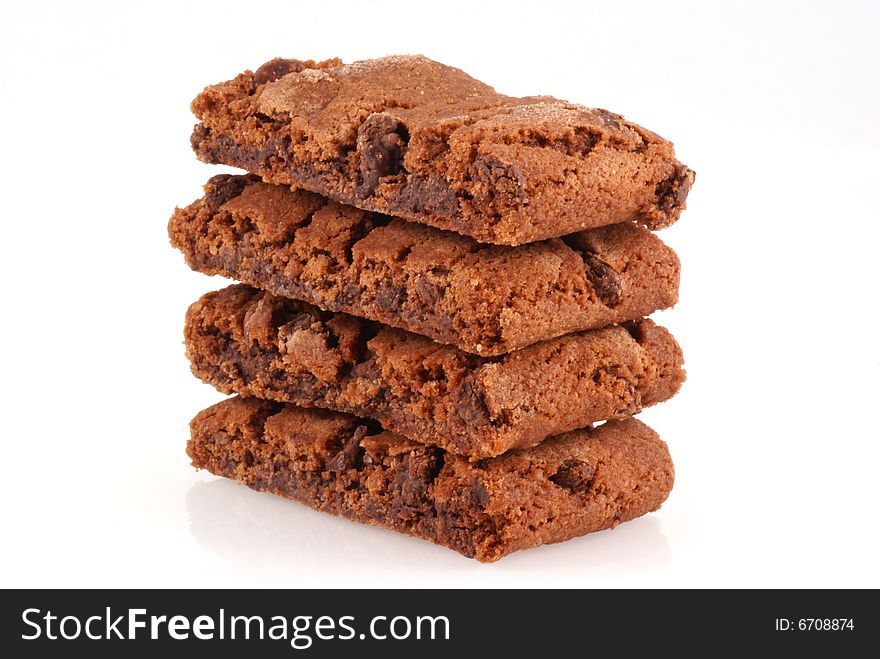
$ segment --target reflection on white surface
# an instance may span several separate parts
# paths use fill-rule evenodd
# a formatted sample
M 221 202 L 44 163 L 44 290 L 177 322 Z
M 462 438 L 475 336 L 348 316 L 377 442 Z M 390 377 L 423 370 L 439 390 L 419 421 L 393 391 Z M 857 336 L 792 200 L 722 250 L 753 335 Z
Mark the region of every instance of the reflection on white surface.
M 321 585 L 321 571 L 327 571 L 329 581 L 341 586 L 340 577 L 349 572 L 352 586 L 444 586 L 444 574 L 476 571 L 493 573 L 498 585 L 514 587 L 526 584 L 516 582 L 517 575 L 529 574 L 528 585 L 565 586 L 576 574 L 582 587 L 591 573 L 605 577 L 611 572 L 634 575 L 665 567 L 671 560 L 671 553 L 657 519 L 651 516 L 624 524 L 612 531 L 593 534 L 567 542 L 516 553 L 492 565 L 484 565 L 427 542 L 384 529 L 351 522 L 312 510 L 303 505 L 272 495 L 257 492 L 229 480 L 217 479 L 192 485 L 186 497 L 191 532 L 199 544 L 230 562 L 229 568 L 243 579 L 270 579 L 278 585 Z M 388 568 L 393 564 L 400 580 L 388 579 Z M 547 577 L 546 584 L 536 583 L 535 572 Z M 381 581 L 374 580 L 372 575 L 383 575 Z M 420 581 L 411 580 L 417 572 Z M 430 574 L 423 572 L 430 565 Z

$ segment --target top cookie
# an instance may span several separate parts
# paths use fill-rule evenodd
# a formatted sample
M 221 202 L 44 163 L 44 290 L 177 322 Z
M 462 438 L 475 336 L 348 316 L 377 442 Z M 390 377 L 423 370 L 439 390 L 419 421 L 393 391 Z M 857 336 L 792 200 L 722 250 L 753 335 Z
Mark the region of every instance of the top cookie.
M 338 58 L 322 62 L 277 59 L 204 90 L 191 105 L 200 122 L 192 134 L 192 146 L 201 160 L 241 167 L 259 175 L 267 181 L 307 189 L 345 203 L 472 236 L 482 242 L 516 245 L 625 221 L 636 221 L 654 230 L 666 226 L 678 219 L 695 174 L 675 159 L 672 143 L 616 114 L 547 97 L 516 98 L 503 95 L 461 71 L 419 56 L 395 56 L 343 65 Z

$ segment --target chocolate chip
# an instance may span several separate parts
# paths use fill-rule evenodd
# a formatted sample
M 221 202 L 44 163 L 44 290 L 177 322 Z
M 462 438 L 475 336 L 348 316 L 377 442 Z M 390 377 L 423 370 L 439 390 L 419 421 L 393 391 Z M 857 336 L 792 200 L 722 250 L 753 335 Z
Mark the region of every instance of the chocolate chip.
M 359 425 L 350 439 L 347 440 L 340 451 L 328 462 L 327 467 L 328 471 L 336 473 L 343 473 L 351 469 L 359 469 L 363 467 L 363 450 L 360 445 L 361 441 L 366 436 L 368 428 L 364 425 Z
M 491 499 L 490 494 L 481 480 L 474 478 L 471 487 L 470 496 L 472 504 L 476 507 L 482 507 L 489 503 Z
M 423 274 L 417 277 L 415 291 L 419 300 L 423 305 L 431 307 L 437 304 L 444 296 L 446 292 L 446 287 L 439 284 L 432 280 L 431 276 L 427 274 Z
M 346 282 L 341 291 L 337 294 L 335 302 L 341 308 L 355 304 L 362 296 L 361 288 L 359 284 L 351 282 Z
M 619 129 L 620 127 L 619 120 L 624 119 L 621 115 L 610 112 L 604 109 L 597 108 L 592 111 L 598 117 L 604 126 Z
M 568 459 L 557 469 L 556 473 L 549 477 L 549 480 L 562 487 L 569 490 L 574 493 L 582 493 L 588 491 L 592 485 L 593 479 L 595 475 L 595 469 L 587 464 L 577 459 Z
M 392 314 L 398 312 L 403 306 L 407 299 L 407 291 L 403 288 L 395 286 L 389 286 L 380 290 L 376 295 L 376 303 L 380 310 L 386 313 Z
M 357 150 L 361 156 L 360 169 L 362 178 L 361 195 L 368 196 L 374 192 L 381 178 L 399 173 L 402 169 L 409 133 L 405 125 L 393 115 L 384 112 L 371 114 L 358 129 Z
M 428 501 L 429 487 L 434 481 L 443 467 L 444 461 L 443 452 L 435 447 L 426 447 L 425 449 L 411 452 L 403 457 L 400 467 L 396 472 L 393 480 L 390 484 L 391 489 L 396 492 L 396 496 L 391 497 L 394 501 L 394 515 L 402 519 L 414 519 L 424 514 L 424 509 Z
M 388 206 L 390 212 L 399 211 L 405 211 L 432 214 L 441 216 L 448 215 L 453 215 L 458 212 L 459 199 L 455 194 L 467 195 L 466 191 L 455 192 L 451 190 L 445 178 L 437 175 L 429 175 L 426 181 L 420 178 L 411 178 L 395 198 L 389 199 Z
M 620 303 L 623 297 L 623 285 L 621 275 L 609 265 L 590 252 L 581 252 L 585 268 L 585 273 L 592 285 L 597 296 L 606 306 L 613 307 Z
M 676 164 L 673 175 L 669 178 L 657 184 L 655 192 L 658 198 L 658 206 L 660 210 L 667 213 L 684 205 L 692 185 L 695 179 L 695 172 L 685 166 L 680 164 Z
M 275 58 L 265 63 L 258 68 L 254 74 L 254 85 L 260 85 L 272 82 L 292 72 L 301 72 L 304 68 L 299 61 L 280 58 Z
M 489 412 L 482 394 L 475 389 L 471 380 L 467 379 L 462 384 L 459 389 L 460 392 L 455 404 L 455 408 L 462 420 L 468 423 L 477 423 L 484 422 L 489 416 Z
M 225 203 L 241 194 L 245 187 L 254 182 L 259 181 L 259 178 L 251 175 L 241 175 L 222 174 L 213 176 L 209 179 L 205 187 L 205 200 L 210 210 L 216 211 Z

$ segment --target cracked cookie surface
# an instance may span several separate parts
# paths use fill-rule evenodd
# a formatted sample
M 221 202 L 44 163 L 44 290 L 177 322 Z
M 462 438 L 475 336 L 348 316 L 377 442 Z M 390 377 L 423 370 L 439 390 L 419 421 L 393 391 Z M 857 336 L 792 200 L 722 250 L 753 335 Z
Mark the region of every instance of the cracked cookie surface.
M 220 391 L 337 410 L 377 419 L 388 430 L 472 459 L 491 457 L 517 447 L 534 446 L 549 436 L 608 419 L 623 418 L 674 395 L 684 381 L 683 358 L 679 346 L 669 332 L 646 319 L 548 340 L 500 357 L 482 358 L 401 330 L 342 314 L 321 311 L 312 305 L 280 297 L 240 284 L 202 296 L 187 312 L 184 341 L 194 374 Z
M 380 321 L 483 356 L 499 355 L 556 336 L 636 319 L 676 303 L 680 265 L 675 253 L 649 231 L 627 222 L 519 247 L 485 245 L 460 235 L 337 204 L 313 193 L 263 183 L 255 176 L 218 175 L 206 184 L 204 197 L 185 208 L 176 210 L 169 223 L 169 235 L 193 269 L 208 274 L 219 274 L 280 295 L 310 302 L 320 307 Z
M 198 121 L 190 142 L 202 161 L 242 167 L 267 181 L 311 190 L 339 202 L 468 235 L 481 242 L 514 245 L 565 235 L 584 229 L 632 221 L 656 230 L 677 221 L 694 180 L 694 172 L 676 160 L 672 143 L 614 113 L 543 96 L 516 98 L 502 95 L 462 71 L 419 56 L 395 56 L 346 64 L 336 59 L 321 62 L 277 59 L 228 81 L 207 87 L 191 104 Z

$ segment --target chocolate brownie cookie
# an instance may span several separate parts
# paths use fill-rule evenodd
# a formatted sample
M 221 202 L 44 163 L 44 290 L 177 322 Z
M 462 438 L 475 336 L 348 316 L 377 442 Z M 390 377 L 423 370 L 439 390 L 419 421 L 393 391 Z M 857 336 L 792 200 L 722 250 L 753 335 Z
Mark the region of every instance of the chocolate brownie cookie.
M 484 245 L 464 236 L 344 206 L 314 194 L 259 182 L 253 177 L 220 175 L 207 182 L 205 197 L 174 213 L 168 225 L 171 239 L 193 269 L 208 274 L 220 274 L 283 296 L 308 301 L 324 309 L 350 313 L 417 333 L 472 353 L 490 356 L 505 353 L 545 339 L 638 318 L 677 302 L 679 263 L 675 253 L 650 232 L 628 222 L 519 247 Z
M 312 306 L 239 284 L 205 295 L 188 309 L 185 332 L 186 346 L 194 374 L 222 391 L 370 416 L 401 435 L 476 459 L 498 455 L 511 448 L 535 445 L 547 437 L 605 419 L 625 417 L 676 394 L 684 378 L 682 354 L 672 335 L 649 320 L 555 338 L 497 358 L 479 357 L 419 336 L 346 315 L 323 312 Z
M 235 397 L 205 410 L 193 418 L 187 451 L 195 467 L 239 481 L 256 490 L 272 492 L 326 512 L 423 538 L 485 562 L 494 561 L 514 551 L 562 541 L 619 524 L 658 509 L 672 488 L 675 471 L 666 446 L 652 430 L 634 418 L 610 422 L 592 430 L 579 430 L 548 439 L 538 446 L 474 463 L 435 447 L 422 445 L 381 429 L 375 423 L 345 414 Z
M 678 219 L 695 174 L 675 159 L 672 143 L 616 114 L 547 97 L 514 98 L 500 94 L 461 71 L 418 56 L 395 56 L 343 65 L 338 59 L 321 62 L 277 59 L 204 90 L 191 104 L 199 121 L 190 140 L 200 160 L 245 168 L 271 182 L 307 189 L 340 202 L 469 235 L 482 242 L 516 245 L 619 222 L 636 221 L 656 230 Z

